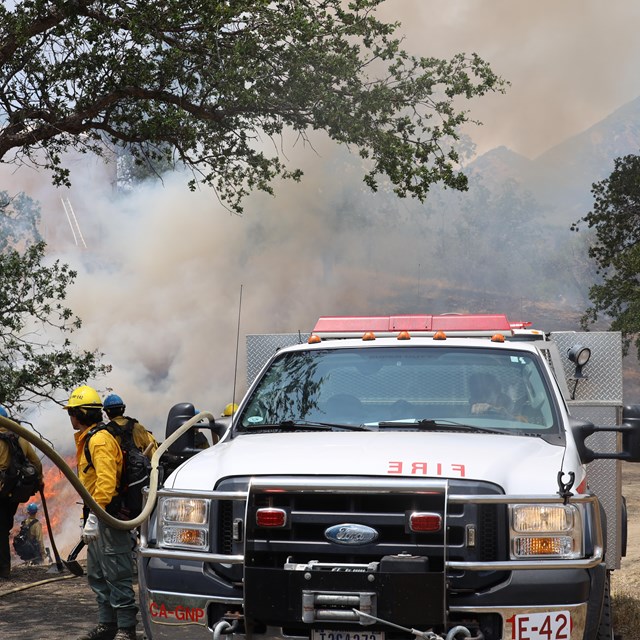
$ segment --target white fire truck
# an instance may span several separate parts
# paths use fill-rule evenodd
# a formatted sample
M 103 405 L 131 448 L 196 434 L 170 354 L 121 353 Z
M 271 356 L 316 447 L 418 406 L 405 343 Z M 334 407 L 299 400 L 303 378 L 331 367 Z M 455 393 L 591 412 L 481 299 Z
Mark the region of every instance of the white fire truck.
M 215 432 L 221 441 L 204 451 L 197 448 L 192 430 L 173 443 L 166 465 L 175 469 L 165 478 L 154 513 L 142 529 L 138 573 L 143 621 L 148 638 L 256 640 L 405 640 L 415 636 L 428 640 L 613 640 L 609 573 L 619 567 L 626 545 L 626 512 L 621 490 L 620 461 L 640 461 L 640 406 L 623 406 L 621 336 L 612 332 L 540 332 L 500 315 L 407 315 L 384 317 L 323 317 L 311 333 L 247 337 L 250 386 L 229 426 L 218 420 L 196 424 Z M 194 415 L 194 406 L 184 402 L 169 410 L 167 437 Z

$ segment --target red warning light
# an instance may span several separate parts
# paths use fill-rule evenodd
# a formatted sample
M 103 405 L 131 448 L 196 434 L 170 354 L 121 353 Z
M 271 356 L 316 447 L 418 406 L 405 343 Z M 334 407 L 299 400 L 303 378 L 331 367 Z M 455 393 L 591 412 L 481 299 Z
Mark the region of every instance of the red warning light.
M 409 529 L 414 532 L 437 532 L 441 530 L 442 526 L 442 518 L 440 514 L 435 513 L 415 512 L 410 515 L 409 520 Z
M 260 527 L 271 528 L 281 528 L 285 526 L 287 522 L 287 514 L 283 509 L 275 508 L 261 508 L 256 511 L 256 525 Z

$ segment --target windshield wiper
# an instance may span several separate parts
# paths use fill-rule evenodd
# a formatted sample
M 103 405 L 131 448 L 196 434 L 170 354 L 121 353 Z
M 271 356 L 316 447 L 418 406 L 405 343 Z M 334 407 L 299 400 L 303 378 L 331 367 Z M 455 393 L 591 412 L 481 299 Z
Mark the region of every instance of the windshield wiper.
M 298 430 L 321 431 L 330 431 L 334 429 L 338 429 L 352 431 L 371 431 L 376 429 L 370 425 L 337 423 L 300 420 L 285 420 L 281 422 L 270 424 L 262 424 L 244 428 L 245 431 L 252 431 L 266 429 Z
M 442 419 L 412 419 L 408 420 L 384 421 L 378 423 L 378 427 L 413 427 L 417 429 L 436 429 L 440 427 L 451 427 L 455 430 L 483 433 L 508 434 L 512 433 L 511 430 L 498 429 L 467 424 L 455 421 Z M 522 435 L 518 432 L 515 432 L 514 435 Z

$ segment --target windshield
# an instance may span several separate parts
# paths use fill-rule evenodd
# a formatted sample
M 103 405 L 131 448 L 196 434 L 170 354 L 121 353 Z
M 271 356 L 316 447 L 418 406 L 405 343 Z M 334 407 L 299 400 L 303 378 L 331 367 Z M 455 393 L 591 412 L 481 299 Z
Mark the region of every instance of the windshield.
M 275 360 L 262 378 L 235 424 L 241 430 L 263 430 L 269 427 L 329 427 L 333 425 L 360 425 L 382 429 L 430 428 L 455 429 L 457 424 L 468 428 L 509 430 L 524 433 L 557 431 L 556 410 L 544 375 L 535 357 L 523 352 L 480 348 L 418 347 L 412 346 L 314 350 L 285 353 Z

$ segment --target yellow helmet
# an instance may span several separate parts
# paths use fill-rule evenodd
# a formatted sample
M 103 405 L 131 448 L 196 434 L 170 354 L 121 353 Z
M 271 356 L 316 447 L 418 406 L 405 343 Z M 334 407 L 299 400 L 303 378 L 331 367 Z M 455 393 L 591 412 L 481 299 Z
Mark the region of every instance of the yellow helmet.
M 221 414 L 223 417 L 227 417 L 232 415 L 237 411 L 238 407 L 239 406 L 235 403 L 230 403 L 225 406 L 223 413 Z
M 84 385 L 75 389 L 71 394 L 67 405 L 63 407 L 66 410 L 77 407 L 96 408 L 102 408 L 102 402 L 98 393 L 95 389 L 86 385 Z

